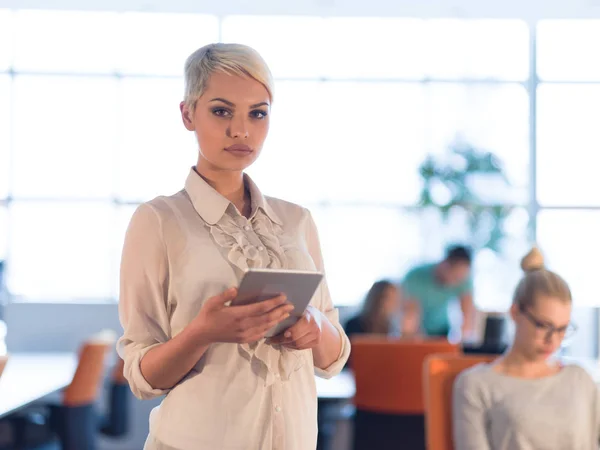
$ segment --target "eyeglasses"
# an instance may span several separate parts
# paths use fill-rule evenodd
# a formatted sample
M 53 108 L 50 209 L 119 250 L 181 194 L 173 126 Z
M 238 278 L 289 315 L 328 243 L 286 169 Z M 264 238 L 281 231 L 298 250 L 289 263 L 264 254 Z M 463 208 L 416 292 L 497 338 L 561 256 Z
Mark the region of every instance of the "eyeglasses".
M 533 315 L 524 307 L 519 307 L 521 313 L 535 326 L 537 331 L 543 334 L 545 340 L 551 340 L 552 336 L 556 333 L 560 339 L 567 339 L 571 337 L 576 333 L 577 329 L 576 324 L 572 323 L 562 327 L 556 327 L 549 323 L 542 321 L 538 319 Z

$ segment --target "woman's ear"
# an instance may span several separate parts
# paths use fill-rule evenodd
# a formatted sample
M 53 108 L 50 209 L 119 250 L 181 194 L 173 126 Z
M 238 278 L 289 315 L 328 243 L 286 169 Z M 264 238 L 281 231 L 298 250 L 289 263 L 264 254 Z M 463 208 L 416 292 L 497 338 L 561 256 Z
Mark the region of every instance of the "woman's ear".
M 194 131 L 195 130 L 195 126 L 192 119 L 192 114 L 190 110 L 184 101 L 183 100 L 180 104 L 180 110 L 182 118 L 183 123 L 186 129 L 190 131 Z

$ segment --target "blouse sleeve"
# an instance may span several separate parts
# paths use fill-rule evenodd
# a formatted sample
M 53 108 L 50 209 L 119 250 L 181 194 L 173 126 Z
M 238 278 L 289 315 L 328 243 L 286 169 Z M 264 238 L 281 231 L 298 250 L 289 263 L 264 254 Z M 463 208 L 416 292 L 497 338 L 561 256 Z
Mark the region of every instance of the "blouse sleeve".
M 150 204 L 141 204 L 134 213 L 126 233 L 122 255 L 120 274 L 119 316 L 124 332 L 117 344 L 117 350 L 124 362 L 124 374 L 134 395 L 140 399 L 149 399 L 165 394 L 167 390 L 153 388 L 144 377 L 141 371 L 140 363 L 145 354 L 154 347 L 168 341 L 170 337 L 170 325 L 166 306 L 169 280 L 167 253 L 159 215 Z
M 323 313 L 339 332 L 342 340 L 340 352 L 337 359 L 328 367 L 324 369 L 315 368 L 315 374 L 322 378 L 330 378 L 338 374 L 343 368 L 350 354 L 350 342 L 339 321 L 339 313 L 337 309 L 333 307 L 333 304 L 325 276 L 319 290 L 320 300 L 318 304 L 319 309 Z M 324 273 L 324 266 L 320 244 L 317 229 L 311 214 L 308 211 L 307 240 L 307 246 L 310 254 L 319 272 Z

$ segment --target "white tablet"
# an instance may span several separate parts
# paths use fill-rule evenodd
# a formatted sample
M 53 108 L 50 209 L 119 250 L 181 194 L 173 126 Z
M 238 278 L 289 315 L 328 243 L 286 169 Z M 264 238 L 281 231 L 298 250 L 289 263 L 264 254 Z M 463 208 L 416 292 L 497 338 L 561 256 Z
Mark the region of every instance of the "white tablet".
M 277 296 L 282 293 L 287 296 L 287 301 L 295 307 L 289 317 L 267 332 L 266 337 L 275 336 L 291 326 L 300 318 L 306 309 L 315 293 L 323 277 L 322 273 L 316 272 L 293 270 L 267 269 L 248 269 L 245 274 L 238 288 L 238 296 L 230 304 L 235 305 L 243 305 L 263 301 Z

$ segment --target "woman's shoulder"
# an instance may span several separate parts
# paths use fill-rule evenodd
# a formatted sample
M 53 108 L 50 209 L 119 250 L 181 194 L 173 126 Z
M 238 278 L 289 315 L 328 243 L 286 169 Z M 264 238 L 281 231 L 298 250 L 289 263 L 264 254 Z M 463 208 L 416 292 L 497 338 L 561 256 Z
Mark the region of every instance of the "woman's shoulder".
M 275 197 L 265 196 L 265 201 L 266 203 L 284 223 L 297 223 L 303 219 L 310 217 L 310 211 L 306 208 L 298 204 Z
M 597 385 L 590 372 L 590 370 L 597 370 L 595 365 L 588 370 L 581 365 L 575 362 L 563 362 L 562 374 L 563 376 L 571 379 L 580 386 L 593 387 L 595 390 Z
M 455 388 L 464 389 L 470 389 L 479 386 L 489 384 L 489 377 L 494 375 L 492 364 L 488 363 L 479 363 L 462 371 L 456 378 L 454 382 Z
M 181 209 L 190 203 L 186 196 L 185 190 L 182 190 L 172 195 L 161 195 L 142 203 L 138 207 L 138 209 L 145 209 L 152 210 L 159 218 L 164 219 L 173 215 L 175 209 Z
M 190 214 L 186 212 L 186 203 L 184 190 L 169 196 L 159 196 L 147 201 L 140 203 L 135 209 L 132 215 L 131 221 L 134 222 L 143 228 L 147 226 L 153 227 L 157 227 L 162 230 L 163 234 L 171 232 L 175 226 L 177 230 L 182 219 Z

